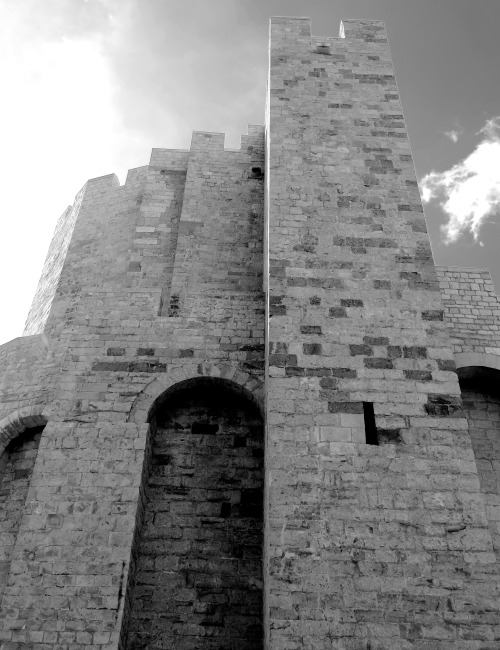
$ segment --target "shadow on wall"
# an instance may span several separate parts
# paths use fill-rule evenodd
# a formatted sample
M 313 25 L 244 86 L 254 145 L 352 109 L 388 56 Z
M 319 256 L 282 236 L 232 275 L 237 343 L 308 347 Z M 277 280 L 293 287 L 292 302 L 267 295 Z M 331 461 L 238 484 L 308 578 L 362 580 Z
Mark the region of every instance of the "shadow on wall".
M 489 525 L 496 554 L 500 559 L 500 370 L 479 366 L 469 366 L 458 369 L 458 373 L 464 409 L 468 420 L 471 439 L 482 493 L 484 498 Z
M 151 413 L 151 447 L 144 479 L 144 512 L 134 554 L 135 578 L 129 592 L 128 648 L 180 647 L 187 649 L 237 647 L 242 650 L 262 650 L 263 459 L 264 455 L 263 421 L 257 406 L 240 387 L 226 380 L 204 377 L 188 380 L 174 386 L 158 399 Z
M 7 587 L 13 553 L 22 518 L 25 511 L 25 504 L 44 426 L 45 425 L 26 429 L 11 441 L 6 447 L 0 457 L 0 597 Z

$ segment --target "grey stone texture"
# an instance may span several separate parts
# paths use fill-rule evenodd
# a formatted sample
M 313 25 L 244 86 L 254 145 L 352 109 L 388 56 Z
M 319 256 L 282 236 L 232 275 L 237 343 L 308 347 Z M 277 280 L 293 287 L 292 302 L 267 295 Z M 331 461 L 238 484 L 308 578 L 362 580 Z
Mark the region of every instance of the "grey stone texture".
M 291 360 L 284 367 L 269 357 L 267 384 L 268 555 L 266 628 L 269 648 L 466 648 L 495 646 L 497 571 L 465 415 L 460 408 L 460 388 L 452 366 L 453 350 L 443 313 L 443 305 L 429 244 L 398 93 L 383 24 L 376 21 L 345 21 L 343 39 L 312 38 L 308 19 L 275 18 L 271 21 L 270 87 L 267 149 L 269 256 L 269 314 L 267 350 L 271 356 L 278 349 Z M 360 412 L 363 402 L 373 403 L 377 429 L 384 432 L 377 447 L 348 439 L 339 423 L 342 415 Z M 455 580 L 466 572 L 467 580 Z
M 473 269 L 436 267 L 445 309 L 446 319 L 451 325 L 450 331 L 455 354 L 462 354 L 473 353 L 500 356 L 500 301 L 495 292 L 489 271 L 482 269 Z
M 463 405 L 469 421 L 469 429 L 482 492 L 484 499 L 494 547 L 498 558 L 500 554 L 500 402 L 498 390 L 492 390 L 492 382 L 486 387 L 474 382 L 462 380 L 462 391 Z
M 131 170 L 123 187 L 113 175 L 89 180 L 59 221 L 23 336 L 0 347 L 0 553 L 1 571 L 0 648 L 114 650 L 131 648 L 314 650 L 491 650 L 500 644 L 498 551 L 500 487 L 498 468 L 500 354 L 498 301 L 486 271 L 434 267 L 384 25 L 379 21 L 344 21 L 338 38 L 312 36 L 308 18 L 272 18 L 266 127 L 250 126 L 238 150 L 225 149 L 223 134 L 194 132 L 190 151 L 153 149 L 149 165 Z
M 0 474 L 2 478 L 0 496 L 0 589 L 0 596 L 3 591 L 9 575 L 12 555 L 25 505 L 30 480 L 37 453 L 43 427 L 29 428 L 25 435 L 18 436 L 9 444 L 0 457 Z
M 151 468 L 146 492 L 145 515 L 137 547 L 137 576 L 132 594 L 131 647 L 149 647 L 189 649 L 200 648 L 200 638 L 204 648 L 234 647 L 243 650 L 262 648 L 262 558 L 263 536 L 263 424 L 258 408 L 234 397 L 232 393 L 200 380 L 162 405 L 157 417 L 157 428 L 152 441 Z

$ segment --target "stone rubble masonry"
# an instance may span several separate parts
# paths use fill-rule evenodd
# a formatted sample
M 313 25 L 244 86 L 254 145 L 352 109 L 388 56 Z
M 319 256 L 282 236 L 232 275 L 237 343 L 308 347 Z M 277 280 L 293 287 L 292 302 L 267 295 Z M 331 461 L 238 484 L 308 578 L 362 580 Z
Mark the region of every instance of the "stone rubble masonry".
M 266 127 L 250 126 L 238 150 L 224 149 L 223 134 L 194 132 L 190 150 L 153 149 L 149 165 L 130 170 L 123 187 L 114 175 L 89 180 L 59 221 L 23 336 L 0 346 L 0 452 L 24 442 L 34 428 L 44 426 L 32 471 L 22 512 L 10 530 L 9 573 L 1 599 L 0 649 L 116 650 L 125 647 L 131 615 L 137 541 L 143 517 L 156 405 L 180 384 L 204 377 L 224 382 L 265 411 L 264 633 L 268 650 L 331 648 L 346 650 L 491 650 L 500 644 L 498 566 L 493 545 L 497 540 L 496 457 L 478 470 L 474 453 L 483 443 L 470 439 L 455 367 L 488 365 L 500 371 L 498 302 L 486 272 L 434 267 L 384 25 L 379 21 L 344 21 L 339 37 L 312 37 L 309 18 L 272 18 Z M 492 440 L 498 431 L 496 410 L 488 405 L 489 421 L 470 412 L 476 438 L 483 429 Z M 365 444 L 365 411 L 372 404 L 379 444 Z M 467 408 L 483 409 L 483 398 L 473 395 Z

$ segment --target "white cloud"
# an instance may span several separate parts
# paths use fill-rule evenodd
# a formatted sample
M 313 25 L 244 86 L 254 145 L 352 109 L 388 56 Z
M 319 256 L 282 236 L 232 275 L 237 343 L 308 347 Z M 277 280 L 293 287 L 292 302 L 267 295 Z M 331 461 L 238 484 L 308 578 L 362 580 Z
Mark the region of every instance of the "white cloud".
M 488 120 L 479 133 L 483 138 L 473 152 L 463 160 L 444 172 L 432 172 L 423 177 L 420 186 L 424 203 L 436 200 L 447 215 L 449 221 L 441 227 L 445 243 L 453 243 L 462 235 L 469 231 L 478 242 L 481 227 L 488 218 L 496 215 L 500 208 L 500 116 Z
M 459 138 L 462 133 L 462 129 L 451 129 L 453 130 L 443 132 L 445 133 L 443 134 L 448 137 L 452 142 L 457 143 Z
M 0 304 L 5 305 L 0 322 L 0 344 L 21 334 L 57 219 L 87 179 L 115 172 L 123 183 L 127 169 L 147 164 L 151 147 L 188 148 L 192 129 L 229 132 L 225 146 L 239 146 L 240 133 L 246 133 L 246 124 L 262 122 L 266 75 L 266 30 L 261 30 L 248 6 L 221 0 L 196 0 L 186 3 L 121 0 L 0 0 L 0 76 L 3 92 L 0 108 L 0 175 Z
M 3 22 L 0 26 L 0 77 L 4 91 L 0 108 L 0 174 L 2 179 L 0 225 L 0 300 L 9 316 L 0 321 L 0 344 L 21 334 L 56 221 L 88 178 L 115 172 L 123 181 L 127 168 L 147 163 L 149 151 L 138 134 L 123 129 L 122 114 L 116 101 L 117 84 L 106 48 L 113 28 L 107 11 L 99 11 L 100 0 L 89 0 L 89 12 L 85 26 L 74 24 L 74 13 L 63 19 L 56 11 L 44 23 L 45 7 L 31 3 L 31 14 L 24 3 L 8 3 L 0 1 Z M 49 0 L 54 7 L 63 4 L 58 0 Z

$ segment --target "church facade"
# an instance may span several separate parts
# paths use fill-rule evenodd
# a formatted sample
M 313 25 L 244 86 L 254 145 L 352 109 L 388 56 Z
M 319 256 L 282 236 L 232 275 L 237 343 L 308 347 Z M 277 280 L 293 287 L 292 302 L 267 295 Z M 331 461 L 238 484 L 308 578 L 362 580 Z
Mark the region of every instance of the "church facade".
M 272 18 L 266 126 L 250 126 L 238 149 L 224 149 L 224 134 L 194 131 L 190 150 L 153 149 L 149 165 L 130 170 L 124 186 L 112 175 L 89 180 L 58 222 L 23 336 L 0 346 L 0 645 L 2 649 L 141 650 L 300 650 L 492 650 L 499 647 L 500 457 L 500 307 L 488 271 L 434 266 L 384 24 L 380 21 L 344 20 L 338 37 L 313 37 L 308 18 Z

